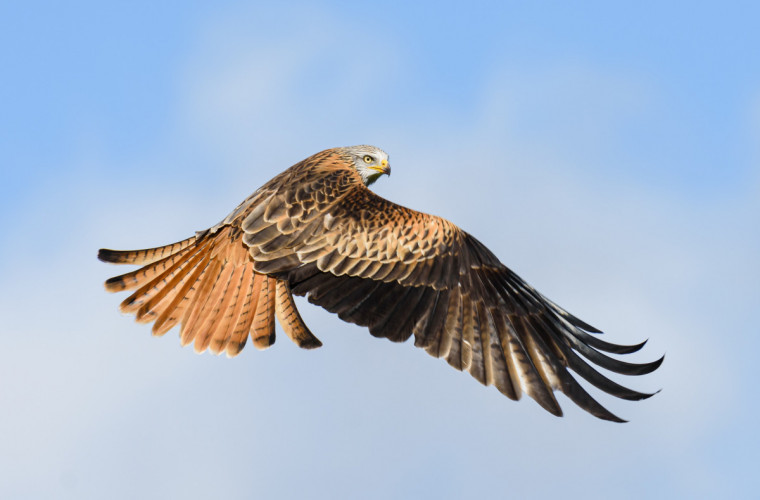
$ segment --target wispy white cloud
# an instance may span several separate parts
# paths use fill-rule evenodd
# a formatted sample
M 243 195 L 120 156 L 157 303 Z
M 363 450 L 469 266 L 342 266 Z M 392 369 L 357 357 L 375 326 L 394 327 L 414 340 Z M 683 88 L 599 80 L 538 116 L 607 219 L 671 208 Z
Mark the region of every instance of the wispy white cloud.
M 317 150 L 343 144 L 334 142 L 362 136 L 365 130 L 387 126 L 389 117 L 371 101 L 381 96 L 386 86 L 398 79 L 400 59 L 393 44 L 374 36 L 362 35 L 359 31 L 347 44 L 346 19 L 306 7 L 295 11 L 245 12 L 215 19 L 200 38 L 198 55 L 188 62 L 182 81 L 182 113 L 189 130 L 235 164 L 252 157 L 254 151 L 259 159 L 262 150 L 296 152 L 303 156 Z M 279 20 L 286 15 L 289 31 L 272 31 L 266 24 Z M 264 161 L 283 158 L 281 153 L 277 156 L 263 156 Z

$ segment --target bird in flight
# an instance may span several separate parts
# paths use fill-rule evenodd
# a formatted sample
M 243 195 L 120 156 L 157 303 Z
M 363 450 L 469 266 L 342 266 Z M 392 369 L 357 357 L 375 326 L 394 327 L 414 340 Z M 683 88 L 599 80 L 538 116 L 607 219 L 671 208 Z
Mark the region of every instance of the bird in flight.
M 563 415 L 553 392 L 560 391 L 584 410 L 602 419 L 623 422 L 589 395 L 569 370 L 603 391 L 622 399 L 639 400 L 653 395 L 626 388 L 599 373 L 591 364 L 625 375 L 641 375 L 657 370 L 663 359 L 635 365 L 602 353 L 628 354 L 639 350 L 646 342 L 628 346 L 602 341 L 597 330 L 547 299 L 499 261 L 482 243 L 449 221 L 397 205 L 373 193 L 367 186 L 391 171 L 386 152 L 370 145 L 328 149 L 297 163 L 259 188 L 218 224 L 180 242 L 155 248 L 129 251 L 99 249 L 98 258 L 108 263 L 140 265 L 140 269 L 106 280 L 107 291 L 135 290 L 120 306 L 121 312 L 134 313 L 139 323 L 153 323 L 152 334 L 160 336 L 179 324 L 181 345 L 193 343 L 196 352 L 210 351 L 235 356 L 243 349 L 249 336 L 255 347 L 265 349 L 275 342 L 275 316 L 288 338 L 304 349 L 320 347 L 322 342 L 304 325 L 292 295 L 303 296 L 346 321 L 367 327 L 372 335 L 403 343 L 413 335 L 415 344 L 459 370 L 466 370 L 483 385 L 493 385 L 510 399 L 519 400 L 524 392 L 553 415 Z

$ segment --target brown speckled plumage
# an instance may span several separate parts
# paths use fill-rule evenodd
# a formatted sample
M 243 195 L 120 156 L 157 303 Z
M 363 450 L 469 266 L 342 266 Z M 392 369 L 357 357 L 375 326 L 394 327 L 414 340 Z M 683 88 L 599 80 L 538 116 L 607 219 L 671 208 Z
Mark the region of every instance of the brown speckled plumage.
M 601 333 L 542 296 L 504 265 L 476 239 L 444 219 L 411 210 L 381 198 L 367 188 L 349 148 L 337 148 L 318 153 L 283 172 L 255 192 L 219 224 L 188 239 L 165 247 L 134 251 L 99 250 L 99 259 L 113 263 L 142 265 L 142 269 L 107 280 L 107 291 L 136 290 L 121 305 L 122 311 L 136 314 L 138 322 L 153 322 L 154 335 L 162 335 L 179 323 L 182 346 L 193 342 L 195 350 L 238 355 L 249 335 L 256 348 L 268 348 L 275 340 L 275 315 L 289 338 L 303 348 L 321 347 L 321 342 L 308 330 L 295 306 L 293 295 L 306 295 L 309 301 L 337 314 L 342 319 L 368 328 L 372 335 L 401 343 L 413 335 L 415 344 L 459 370 L 466 370 L 484 385 L 492 385 L 515 401 L 525 392 L 553 415 L 563 414 L 552 392 L 559 390 L 585 410 L 602 419 L 622 421 L 595 401 L 570 374 L 571 370 L 605 392 L 624 399 L 637 400 L 651 396 L 621 386 L 602 375 L 587 362 L 621 374 L 638 375 L 654 371 L 663 360 L 640 364 L 626 363 L 601 353 L 627 354 L 638 350 L 644 345 L 624 346 L 608 343 L 591 333 Z

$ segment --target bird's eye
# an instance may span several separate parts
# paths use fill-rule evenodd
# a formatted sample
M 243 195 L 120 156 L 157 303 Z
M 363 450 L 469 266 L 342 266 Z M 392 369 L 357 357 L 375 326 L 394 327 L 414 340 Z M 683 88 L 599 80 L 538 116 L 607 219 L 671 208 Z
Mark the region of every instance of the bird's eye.
M 365 162 L 366 163 L 372 163 L 374 159 L 373 157 L 369 155 L 365 155 L 363 158 L 363 159 Z

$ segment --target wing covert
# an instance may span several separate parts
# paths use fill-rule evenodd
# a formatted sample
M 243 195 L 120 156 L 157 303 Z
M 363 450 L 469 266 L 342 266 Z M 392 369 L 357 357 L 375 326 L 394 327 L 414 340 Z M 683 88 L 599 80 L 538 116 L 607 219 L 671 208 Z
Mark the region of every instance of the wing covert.
M 241 226 L 245 233 L 244 239 L 259 272 L 278 274 L 302 265 L 315 264 L 320 271 L 339 276 L 345 275 L 387 282 L 395 281 L 406 286 L 429 286 L 442 290 L 458 282 L 457 275 L 463 272 L 460 248 L 465 235 L 457 226 L 442 218 L 408 209 L 384 199 L 366 188 L 356 174 L 349 171 L 333 171 L 315 176 L 305 187 L 298 183 L 285 183 L 265 198 L 242 220 Z

